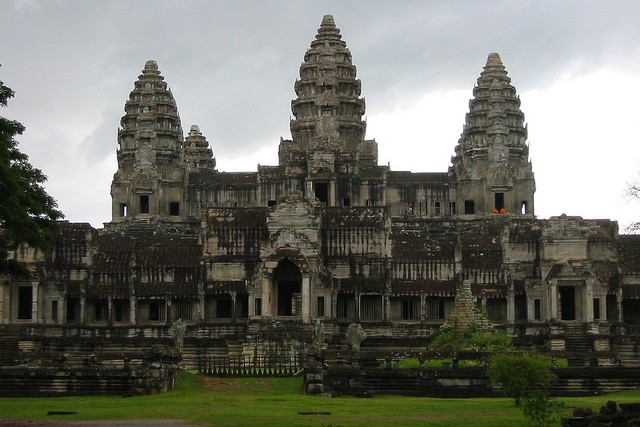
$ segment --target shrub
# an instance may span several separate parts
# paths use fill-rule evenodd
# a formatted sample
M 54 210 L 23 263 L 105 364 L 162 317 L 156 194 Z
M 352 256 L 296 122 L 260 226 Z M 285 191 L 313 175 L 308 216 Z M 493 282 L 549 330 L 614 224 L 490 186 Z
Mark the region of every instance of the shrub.
M 493 385 L 500 387 L 504 390 L 506 394 L 514 398 L 517 406 L 519 406 L 522 398 L 535 391 L 545 391 L 552 385 L 556 378 L 555 374 L 551 371 L 552 363 L 551 359 L 547 356 L 539 354 L 523 353 L 498 353 L 491 357 L 489 363 L 488 374 Z

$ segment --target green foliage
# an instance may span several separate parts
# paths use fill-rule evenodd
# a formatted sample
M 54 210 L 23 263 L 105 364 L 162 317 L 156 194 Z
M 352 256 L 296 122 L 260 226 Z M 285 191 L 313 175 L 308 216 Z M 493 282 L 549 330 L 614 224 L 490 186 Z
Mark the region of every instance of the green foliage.
M 506 351 L 512 348 L 512 338 L 502 331 L 484 331 L 474 324 L 458 332 L 447 325 L 443 325 L 430 344 L 430 349 L 445 353 L 457 352 L 463 350 L 468 350 L 491 353 L 499 351 Z
M 564 403 L 551 397 L 547 391 L 543 390 L 536 390 L 526 395 L 523 400 L 522 406 L 523 414 L 534 427 L 546 427 L 556 425 L 564 408 Z
M 13 260 L 6 260 L 10 252 L 25 243 L 35 248 L 44 249 L 51 243 L 56 231 L 56 220 L 63 217 L 62 213 L 57 209 L 57 202 L 44 190 L 43 185 L 46 181 L 46 176 L 38 169 L 33 167 L 28 161 L 28 156 L 21 152 L 17 147 L 16 135 L 22 134 L 25 129 L 21 123 L 0 116 L 0 273 L 7 272 L 14 274 L 26 274 L 26 270 Z M 14 92 L 0 81 L 0 105 L 6 108 L 8 100 L 14 96 Z
M 493 385 L 500 387 L 504 390 L 506 394 L 514 398 L 517 406 L 519 405 L 522 398 L 535 391 L 543 391 L 547 389 L 552 385 L 556 378 L 555 374 L 552 371 L 552 361 L 548 356 L 540 354 L 526 353 L 497 353 L 491 357 L 489 362 L 488 373 Z

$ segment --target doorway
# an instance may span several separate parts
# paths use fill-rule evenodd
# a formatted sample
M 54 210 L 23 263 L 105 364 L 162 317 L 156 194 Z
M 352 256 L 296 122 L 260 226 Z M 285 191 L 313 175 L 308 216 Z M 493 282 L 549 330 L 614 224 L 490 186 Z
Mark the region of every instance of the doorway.
M 273 279 L 273 283 L 275 296 L 274 300 L 277 305 L 273 311 L 279 316 L 296 316 L 301 315 L 301 288 L 302 276 L 299 268 L 292 262 L 285 258 L 278 265 L 274 270 Z
M 576 298 L 575 286 L 559 286 L 560 310 L 560 316 L 561 320 L 576 320 L 576 304 L 575 302 Z

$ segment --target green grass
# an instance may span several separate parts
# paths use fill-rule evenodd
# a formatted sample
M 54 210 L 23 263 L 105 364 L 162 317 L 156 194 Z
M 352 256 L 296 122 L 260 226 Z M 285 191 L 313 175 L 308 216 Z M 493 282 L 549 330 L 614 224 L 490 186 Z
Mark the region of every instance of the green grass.
M 205 378 L 183 371 L 173 393 L 126 398 L 120 397 L 18 398 L 0 398 L 0 418 L 25 418 L 55 420 L 178 419 L 192 424 L 224 426 L 360 426 L 389 426 L 393 425 L 412 426 L 526 426 L 527 422 L 511 399 L 503 398 L 449 399 L 415 398 L 392 396 L 376 396 L 372 399 L 344 398 L 325 398 L 302 394 L 302 378 L 222 379 Z M 610 399 L 620 402 L 640 401 L 640 391 L 629 391 L 605 396 L 560 399 L 566 404 L 565 414 L 570 414 L 573 407 L 590 407 L 596 411 Z M 47 411 L 76 411 L 77 415 L 47 417 Z M 299 411 L 314 412 L 330 412 L 330 415 L 298 415 Z

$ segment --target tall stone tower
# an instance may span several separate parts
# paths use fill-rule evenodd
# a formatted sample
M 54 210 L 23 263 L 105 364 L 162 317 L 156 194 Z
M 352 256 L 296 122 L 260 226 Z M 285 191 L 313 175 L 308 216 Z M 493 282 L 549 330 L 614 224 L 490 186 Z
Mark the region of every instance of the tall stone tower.
M 145 66 L 125 104 L 125 114 L 121 120 L 121 128 L 118 133 L 119 148 L 117 152 L 118 169 L 114 176 L 111 189 L 112 203 L 112 224 L 148 223 L 153 224 L 160 220 L 171 221 L 180 221 L 184 216 L 184 184 L 185 168 L 182 157 L 183 137 L 180 119 L 175 101 L 154 60 L 146 61 Z
M 315 195 L 320 201 L 332 206 L 350 199 L 349 176 L 356 174 L 359 167 L 377 164 L 377 147 L 375 141 L 364 141 L 366 124 L 362 119 L 365 109 L 365 101 L 361 97 L 361 82 L 356 77 L 356 68 L 352 63 L 352 56 L 331 15 L 325 15 L 315 38 L 304 56 L 304 61 L 300 67 L 300 79 L 296 81 L 294 86 L 297 98 L 292 101 L 292 112 L 295 118 L 290 123 L 292 141 L 282 141 L 280 147 L 280 164 L 285 166 L 287 175 L 299 176 L 307 194 Z
M 491 53 L 473 91 L 474 98 L 470 100 L 469 109 L 461 136 L 457 145 L 450 169 L 456 184 L 456 201 L 459 206 L 464 207 L 464 214 L 502 213 L 524 215 L 534 215 L 534 202 L 535 182 L 527 144 L 527 129 L 524 123 L 524 115 L 520 108 L 520 101 L 498 53 Z

